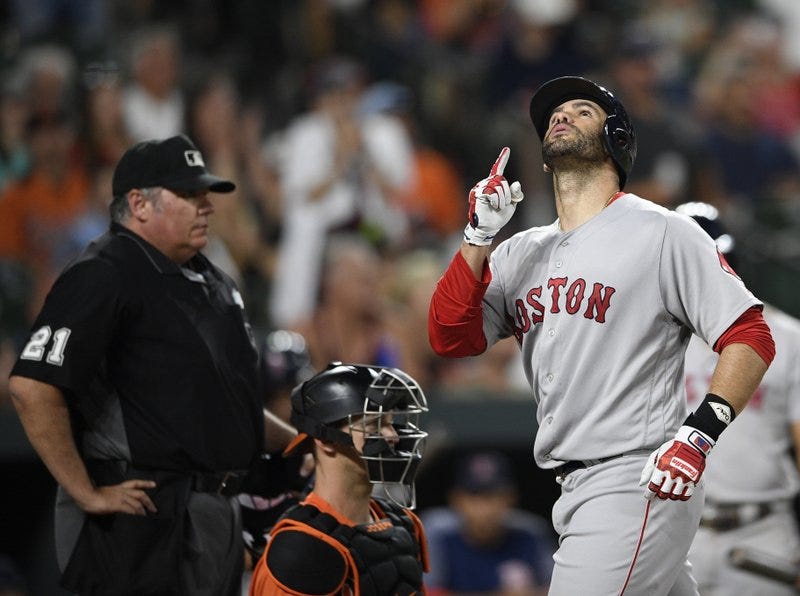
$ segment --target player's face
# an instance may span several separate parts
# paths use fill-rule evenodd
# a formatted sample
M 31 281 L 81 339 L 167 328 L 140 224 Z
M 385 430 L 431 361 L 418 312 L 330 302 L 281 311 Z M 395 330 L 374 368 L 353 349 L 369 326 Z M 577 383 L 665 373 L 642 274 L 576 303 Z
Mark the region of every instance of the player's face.
M 185 262 L 206 246 L 208 239 L 209 216 L 214 212 L 208 191 L 204 190 L 191 193 L 177 193 L 163 188 L 152 202 L 152 206 L 147 224 L 147 239 L 175 262 L 181 264 Z
M 352 422 L 350 428 L 356 450 L 360 453 L 362 453 L 366 438 L 374 438 L 379 437 L 385 439 L 389 445 L 396 445 L 399 439 L 396 431 L 392 425 L 393 414 L 388 413 L 386 414 L 368 414 Z
M 369 483 L 369 476 L 366 462 L 362 457 L 367 439 L 383 438 L 390 445 L 394 445 L 399 441 L 398 436 L 391 422 L 391 415 L 368 414 L 364 416 L 352 416 L 349 422 L 344 424 L 340 429 L 352 435 L 353 448 L 339 448 L 340 451 L 350 463 L 346 465 L 346 469 L 350 469 L 354 477 L 360 477 L 364 482 Z
M 595 102 L 583 98 L 565 102 L 555 108 L 550 117 L 548 130 L 542 145 L 544 163 L 552 169 L 559 166 L 566 159 L 577 159 L 590 162 L 602 161 L 606 156 L 601 137 L 602 129 L 607 113 Z

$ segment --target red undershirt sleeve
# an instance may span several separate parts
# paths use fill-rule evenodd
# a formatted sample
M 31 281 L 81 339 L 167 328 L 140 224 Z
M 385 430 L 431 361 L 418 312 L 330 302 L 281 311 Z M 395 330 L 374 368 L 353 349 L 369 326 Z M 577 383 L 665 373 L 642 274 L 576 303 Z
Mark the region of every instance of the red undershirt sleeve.
M 484 264 L 481 280 L 476 280 L 464 257 L 458 252 L 437 284 L 430 305 L 428 323 L 429 341 L 435 352 L 441 356 L 456 357 L 474 356 L 486 351 L 487 343 L 483 330 L 483 322 L 481 301 L 491 280 L 491 275 L 487 260 Z
M 768 326 L 759 307 L 754 306 L 745 311 L 719 338 L 714 346 L 714 351 L 719 353 L 728 345 L 735 343 L 742 343 L 751 347 L 769 367 L 775 355 L 775 345 Z

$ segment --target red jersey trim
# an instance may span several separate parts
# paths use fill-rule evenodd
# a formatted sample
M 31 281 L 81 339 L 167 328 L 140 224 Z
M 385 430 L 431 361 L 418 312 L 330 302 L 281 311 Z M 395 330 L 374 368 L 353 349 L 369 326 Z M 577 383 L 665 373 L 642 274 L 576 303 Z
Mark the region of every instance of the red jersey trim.
M 649 517 L 650 508 L 652 501 L 648 499 L 645 509 L 643 520 L 639 537 L 631 563 L 624 583 L 620 591 L 620 596 L 624 595 L 629 583 L 634 570 L 635 565 L 639 555 L 644 538 L 646 528 Z
M 623 191 L 619 191 L 613 195 L 606 205 L 606 207 L 610 205 L 618 199 L 626 194 L 628 194 Z

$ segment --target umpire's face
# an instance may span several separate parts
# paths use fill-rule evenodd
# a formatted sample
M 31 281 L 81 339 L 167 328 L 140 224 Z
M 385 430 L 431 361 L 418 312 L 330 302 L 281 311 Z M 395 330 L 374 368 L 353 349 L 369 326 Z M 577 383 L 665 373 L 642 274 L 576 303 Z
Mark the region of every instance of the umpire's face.
M 184 263 L 206 246 L 208 239 L 209 217 L 215 210 L 210 200 L 208 190 L 203 190 L 180 194 L 163 188 L 143 206 L 146 221 L 141 221 L 145 239 L 162 251 L 167 257 L 179 264 Z

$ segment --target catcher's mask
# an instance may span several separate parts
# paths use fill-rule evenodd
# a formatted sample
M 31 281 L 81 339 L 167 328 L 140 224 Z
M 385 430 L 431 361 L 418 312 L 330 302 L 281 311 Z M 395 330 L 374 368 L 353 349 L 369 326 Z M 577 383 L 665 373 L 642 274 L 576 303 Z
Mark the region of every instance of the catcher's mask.
M 424 393 L 416 381 L 399 369 L 357 364 L 333 362 L 326 369 L 293 389 L 291 422 L 300 433 L 284 451 L 284 455 L 311 450 L 314 438 L 354 448 L 351 432 L 363 433 L 364 445 L 359 455 L 365 462 L 369 479 L 386 497 L 402 506 L 411 508 L 415 506 L 414 480 L 421 460 L 427 433 L 419 428 L 419 415 L 428 410 Z M 397 436 L 388 437 L 381 431 L 389 423 Z
M 624 187 L 637 155 L 637 142 L 633 126 L 621 102 L 607 89 L 585 78 L 574 76 L 566 76 L 550 80 L 542 85 L 533 95 L 530 105 L 530 116 L 542 142 L 547 132 L 550 117 L 554 109 L 566 101 L 574 99 L 588 99 L 595 102 L 603 108 L 607 115 L 603 130 L 603 143 L 615 166 L 619 177 L 620 190 Z

